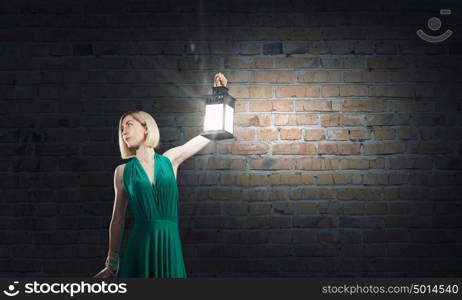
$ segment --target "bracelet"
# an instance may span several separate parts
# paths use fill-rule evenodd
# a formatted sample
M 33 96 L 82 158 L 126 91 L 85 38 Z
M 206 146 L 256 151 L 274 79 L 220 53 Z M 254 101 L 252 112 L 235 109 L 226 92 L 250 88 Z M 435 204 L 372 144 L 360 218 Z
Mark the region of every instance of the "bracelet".
M 105 264 L 106 268 L 114 275 L 117 275 L 119 267 L 119 260 L 112 260 L 108 258 L 107 257 Z
M 113 253 L 109 252 L 108 255 L 108 256 L 105 262 L 105 265 L 110 272 L 114 275 L 117 275 L 119 267 L 119 258 L 118 253 Z

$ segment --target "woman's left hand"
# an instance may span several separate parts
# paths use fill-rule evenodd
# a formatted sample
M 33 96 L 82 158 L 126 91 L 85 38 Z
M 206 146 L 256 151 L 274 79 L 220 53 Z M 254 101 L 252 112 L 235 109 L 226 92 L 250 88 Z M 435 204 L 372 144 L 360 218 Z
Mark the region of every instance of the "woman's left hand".
M 227 80 L 225 76 L 221 73 L 216 73 L 214 77 L 214 87 L 223 86 L 227 87 L 226 86 L 227 84 Z

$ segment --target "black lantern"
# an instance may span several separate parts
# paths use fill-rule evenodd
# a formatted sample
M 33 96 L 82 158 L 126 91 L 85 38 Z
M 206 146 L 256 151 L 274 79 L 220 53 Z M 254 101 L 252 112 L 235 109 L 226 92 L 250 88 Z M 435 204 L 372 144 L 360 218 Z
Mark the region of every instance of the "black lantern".
M 213 87 L 213 94 L 206 97 L 204 124 L 203 132 L 201 135 L 213 140 L 231 139 L 235 137 L 233 135 L 235 98 L 234 98 L 228 94 L 228 89 L 224 86 L 220 86 L 216 87 Z

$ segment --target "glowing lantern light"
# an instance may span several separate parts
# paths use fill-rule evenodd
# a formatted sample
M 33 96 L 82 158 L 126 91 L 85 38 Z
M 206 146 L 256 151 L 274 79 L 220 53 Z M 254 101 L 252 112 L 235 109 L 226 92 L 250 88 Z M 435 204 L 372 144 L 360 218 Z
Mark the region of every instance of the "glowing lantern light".
M 204 127 L 202 135 L 210 139 L 216 140 L 229 139 L 234 138 L 233 134 L 234 108 L 236 99 L 228 94 L 228 89 L 224 86 L 219 86 L 217 87 L 213 87 L 213 94 L 207 96 L 205 108 Z

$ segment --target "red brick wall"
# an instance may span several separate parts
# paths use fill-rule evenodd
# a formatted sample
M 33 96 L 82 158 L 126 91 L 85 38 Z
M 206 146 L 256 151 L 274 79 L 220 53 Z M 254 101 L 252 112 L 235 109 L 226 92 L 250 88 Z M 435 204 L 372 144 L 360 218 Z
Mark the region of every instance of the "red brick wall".
M 121 162 L 117 141 L 117 122 L 123 111 L 140 109 L 152 114 L 160 126 L 161 142 L 160 153 L 201 133 L 204 94 L 210 94 L 214 74 L 221 71 L 227 77 L 230 94 L 236 98 L 235 140 L 214 142 L 181 165 L 178 172 L 181 208 L 180 226 L 188 276 L 462 276 L 461 136 L 461 77 L 462 56 L 460 2 L 409 1 L 398 4 L 387 1 L 219 1 L 209 2 L 113 1 L 41 1 L 31 5 L 23 1 L 13 1 L 1 6 L 0 43 L 0 77 L 1 129 L 0 276 L 92 276 L 103 267 L 108 244 L 108 230 L 114 198 L 113 170 Z M 438 15 L 441 8 L 453 9 L 454 15 L 442 17 L 442 30 L 452 29 L 455 33 L 446 41 L 435 45 L 421 40 L 415 33 L 418 28 L 426 29 L 427 19 Z M 133 220 L 128 214 L 127 235 Z

